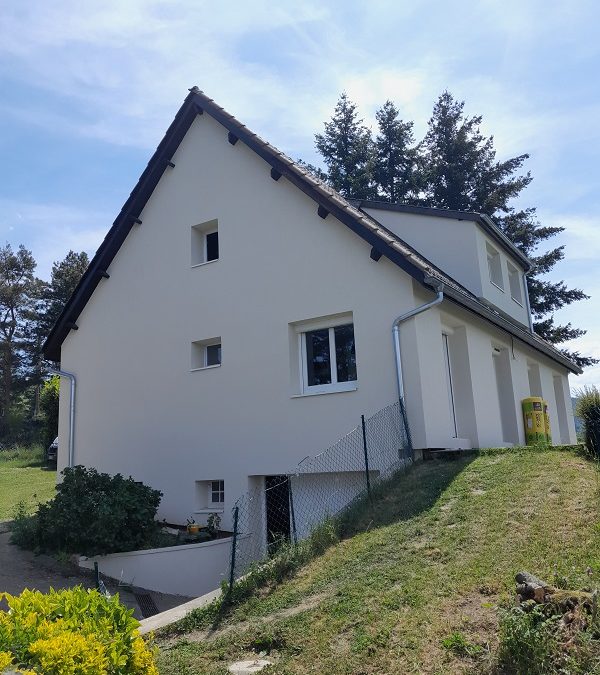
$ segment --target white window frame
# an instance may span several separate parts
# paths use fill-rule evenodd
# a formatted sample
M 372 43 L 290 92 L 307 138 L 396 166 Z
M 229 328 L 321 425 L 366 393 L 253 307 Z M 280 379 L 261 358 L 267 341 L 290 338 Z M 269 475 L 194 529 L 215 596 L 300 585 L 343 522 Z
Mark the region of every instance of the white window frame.
M 354 321 L 352 315 L 324 321 L 302 323 L 298 333 L 302 392 L 305 395 L 350 391 L 356 390 L 358 386 L 358 366 L 357 369 L 357 379 L 346 382 L 337 382 L 337 364 L 335 344 L 335 327 L 351 324 L 354 330 Z M 308 366 L 306 348 L 306 332 L 325 329 L 329 330 L 329 345 L 331 376 L 332 382 L 329 384 L 308 386 Z M 355 338 L 355 357 L 356 355 L 356 336 Z
M 201 350 L 201 354 L 199 359 L 194 356 L 194 352 L 192 351 L 190 372 L 207 370 L 221 367 L 222 363 L 222 341 L 221 337 L 218 337 L 205 340 L 192 341 L 192 350 Z M 210 365 L 207 365 L 208 356 L 207 347 L 215 346 L 220 344 L 221 348 L 221 359 L 219 363 Z M 203 365 L 193 365 L 199 361 Z
M 220 241 L 220 237 L 218 237 L 219 252 L 219 256 L 212 260 L 207 260 L 207 236 L 214 233 L 219 233 L 218 219 L 215 219 L 191 226 L 191 268 L 199 267 L 216 262 L 220 259 L 221 252 Z
M 505 292 L 504 285 L 504 281 L 502 271 L 502 261 L 500 252 L 487 242 L 486 243 L 486 255 L 489 280 L 491 284 L 503 292 Z M 494 271 L 495 267 L 499 275 L 499 279 L 494 280 Z
M 225 495 L 224 480 L 220 479 L 208 481 L 208 504 L 209 508 L 213 505 L 220 505 L 216 508 L 221 508 L 225 501 Z M 214 501 L 212 497 L 216 494 L 221 497 L 218 501 Z M 219 489 L 214 490 L 213 486 L 214 482 L 219 484 Z
M 218 228 L 214 228 L 203 233 L 204 255 L 203 254 L 204 262 L 200 264 L 206 264 L 218 261 L 220 257 L 220 245 L 219 247 L 220 242 L 218 236 Z M 215 258 L 209 261 L 207 257 L 208 255 L 208 244 L 207 239 L 210 234 L 214 234 L 217 233 L 217 238 L 219 249 L 219 255 Z
M 511 299 L 520 306 L 523 307 L 523 290 L 521 280 L 522 275 L 517 267 L 510 262 L 507 262 L 507 266 L 509 286 L 510 291 Z M 516 283 L 513 285 L 517 287 L 518 297 L 515 297 L 513 286 L 512 279 L 514 279 Z

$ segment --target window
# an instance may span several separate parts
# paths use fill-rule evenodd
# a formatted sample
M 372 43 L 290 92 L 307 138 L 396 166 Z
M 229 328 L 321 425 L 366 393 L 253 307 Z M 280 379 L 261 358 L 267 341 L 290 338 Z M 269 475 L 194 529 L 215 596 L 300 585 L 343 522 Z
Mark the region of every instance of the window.
M 486 244 L 487 257 L 489 274 L 490 281 L 501 290 L 504 290 L 500 253 L 498 251 L 488 244 Z
M 356 388 L 357 373 L 355 349 L 354 330 L 352 322 L 340 325 L 309 330 L 300 334 L 303 378 L 303 389 L 305 393 L 312 393 L 348 390 Z
M 218 220 L 215 219 L 201 224 L 192 226 L 191 231 L 191 265 L 194 266 L 202 265 L 219 259 L 219 247 Z
M 225 500 L 224 499 L 224 480 L 216 480 L 210 482 L 210 504 L 223 504 Z
M 215 367 L 221 365 L 222 352 L 221 345 L 221 337 L 205 340 L 192 342 L 191 351 L 191 369 L 196 370 Z
M 509 284 L 511 296 L 512 299 L 519 304 L 522 305 L 521 279 L 520 278 L 521 276 L 518 269 L 510 263 L 508 263 L 508 268 Z

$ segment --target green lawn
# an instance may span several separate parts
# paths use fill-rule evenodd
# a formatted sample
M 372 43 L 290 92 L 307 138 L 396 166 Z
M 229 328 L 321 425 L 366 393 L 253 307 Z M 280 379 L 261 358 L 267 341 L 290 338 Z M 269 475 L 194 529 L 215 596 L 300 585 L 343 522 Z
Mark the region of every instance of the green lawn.
M 43 454 L 38 448 L 30 450 L 0 451 L 0 520 L 6 520 L 12 518 L 15 508 L 20 501 L 24 502 L 28 509 L 33 510 L 37 503 L 46 501 L 54 495 L 56 482 L 56 472 L 44 469 L 42 461 Z
M 183 635 L 159 637 L 161 675 L 225 674 L 231 661 L 267 653 L 274 662 L 268 673 L 310 673 L 347 674 L 487 672 L 497 644 L 497 605 L 511 602 L 515 573 L 523 568 L 551 582 L 568 583 L 570 587 L 597 586 L 600 575 L 599 487 L 597 465 L 573 453 L 547 450 L 485 454 L 449 462 L 435 461 L 418 464 L 400 478 L 391 491 L 356 522 L 355 535 L 333 547 L 301 570 L 295 577 L 275 587 L 261 591 L 214 624 Z M 450 645 L 463 640 L 473 647 L 471 656 L 458 654 Z

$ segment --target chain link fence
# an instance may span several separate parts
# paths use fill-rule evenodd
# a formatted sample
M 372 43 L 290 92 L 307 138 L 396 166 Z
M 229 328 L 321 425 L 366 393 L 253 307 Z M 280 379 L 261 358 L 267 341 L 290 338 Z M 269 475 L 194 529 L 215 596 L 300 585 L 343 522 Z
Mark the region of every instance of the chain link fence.
M 315 528 L 328 519 L 339 515 L 359 499 L 370 496 L 375 486 L 412 462 L 412 444 L 403 403 L 399 401 L 384 408 L 368 418 L 362 416 L 360 424 L 330 447 L 315 457 L 306 457 L 291 473 L 264 477 L 264 484 L 246 493 L 238 499 L 233 509 L 234 528 L 229 575 L 230 589 L 234 582 L 257 564 L 267 560 L 284 544 L 295 544 L 308 537 Z

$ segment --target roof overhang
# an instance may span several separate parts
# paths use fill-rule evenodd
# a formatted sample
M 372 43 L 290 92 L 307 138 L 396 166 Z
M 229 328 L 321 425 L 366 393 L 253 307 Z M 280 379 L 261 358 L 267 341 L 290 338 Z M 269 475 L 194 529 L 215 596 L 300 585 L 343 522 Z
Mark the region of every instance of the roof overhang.
M 370 200 L 351 200 L 352 203 L 362 210 L 367 209 L 384 210 L 409 214 L 422 215 L 452 219 L 462 221 L 471 221 L 476 223 L 504 249 L 506 253 L 517 259 L 527 273 L 533 268 L 534 264 L 502 231 L 489 216 L 475 212 L 461 211 L 437 208 L 416 206 Z

